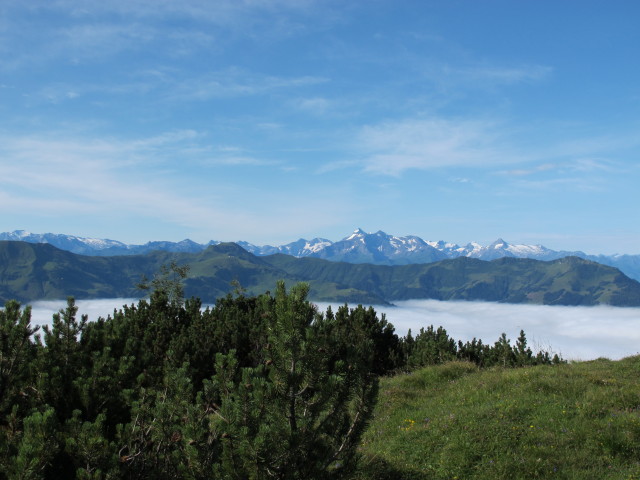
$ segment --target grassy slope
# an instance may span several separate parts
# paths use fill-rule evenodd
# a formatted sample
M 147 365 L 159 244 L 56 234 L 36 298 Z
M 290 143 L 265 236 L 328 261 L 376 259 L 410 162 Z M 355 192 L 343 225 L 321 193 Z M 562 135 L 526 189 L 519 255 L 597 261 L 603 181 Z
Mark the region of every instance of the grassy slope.
M 495 369 L 479 371 L 471 364 L 453 363 L 383 380 L 375 417 L 363 441 L 364 460 L 355 479 L 595 479 L 639 479 L 640 472 L 640 357 L 632 357 L 619 361 L 600 360 L 549 367 L 535 367 L 509 370 Z

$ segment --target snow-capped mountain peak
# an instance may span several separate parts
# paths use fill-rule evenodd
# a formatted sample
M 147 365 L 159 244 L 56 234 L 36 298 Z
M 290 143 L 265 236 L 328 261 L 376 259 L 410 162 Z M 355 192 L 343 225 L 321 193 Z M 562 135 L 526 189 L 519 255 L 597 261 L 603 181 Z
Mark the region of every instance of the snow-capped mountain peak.
M 324 239 L 316 238 L 311 241 L 306 241 L 305 244 L 304 250 L 308 252 L 315 253 L 323 249 L 332 244 L 331 241 Z
M 363 238 L 363 237 L 368 234 L 360 228 L 357 228 L 352 234 L 347 237 L 344 238 L 343 241 L 351 241 L 356 238 Z
M 509 247 L 509 245 L 503 239 L 499 238 L 490 245 L 489 248 L 496 249 L 505 249 Z
M 24 230 L 15 230 L 15 231 L 7 235 L 13 235 L 17 241 L 25 238 L 27 238 L 33 235 L 32 233 Z

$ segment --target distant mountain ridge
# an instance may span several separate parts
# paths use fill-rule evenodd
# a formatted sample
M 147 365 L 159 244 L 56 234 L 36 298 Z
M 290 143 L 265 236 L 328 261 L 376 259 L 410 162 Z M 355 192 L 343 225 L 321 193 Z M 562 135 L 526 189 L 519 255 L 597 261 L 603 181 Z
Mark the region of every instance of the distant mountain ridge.
M 191 253 L 199 252 L 211 245 L 222 243 L 213 241 L 206 244 L 200 244 L 188 239 L 179 242 L 161 241 L 151 241 L 142 245 L 128 244 L 119 241 L 108 239 L 99 239 L 52 233 L 36 234 L 22 230 L 0 233 L 0 241 L 21 241 L 29 243 L 50 244 L 62 250 L 81 255 L 100 256 L 134 255 L 145 254 L 154 251 L 161 251 Z
M 254 255 L 262 256 L 280 253 L 300 258 L 309 257 L 352 263 L 369 263 L 377 265 L 404 265 L 426 263 L 461 257 L 468 257 L 483 260 L 492 260 L 505 257 L 526 258 L 549 261 L 570 256 L 574 256 L 617 268 L 631 278 L 640 281 L 640 255 L 589 255 L 580 251 L 555 251 L 540 245 L 510 244 L 501 238 L 486 246 L 471 242 L 464 246 L 442 241 L 426 241 L 416 236 L 393 236 L 380 231 L 371 234 L 357 228 L 352 234 L 336 242 L 324 238 L 302 239 L 280 246 L 257 246 L 242 240 L 236 243 Z M 139 255 L 158 250 L 177 253 L 196 253 L 223 242 L 213 240 L 205 244 L 200 244 L 187 239 L 180 242 L 154 241 L 141 245 L 130 245 L 114 240 L 85 238 L 53 233 L 37 234 L 19 231 L 0 233 L 0 240 L 21 241 L 32 243 L 48 243 L 58 248 L 78 254 L 96 256 Z
M 280 253 L 258 257 L 234 243 L 217 244 L 195 253 L 156 251 L 141 255 L 97 256 L 78 255 L 47 244 L 38 244 L 21 241 L 0 241 L 0 304 L 12 299 L 22 302 L 71 297 L 78 299 L 133 297 L 145 294 L 137 286 L 143 276 L 151 278 L 168 264 L 189 265 L 189 274 L 184 283 L 186 297 L 195 296 L 206 302 L 213 302 L 234 290 L 238 284 L 250 294 L 258 294 L 273 289 L 279 279 L 290 285 L 303 281 L 310 283 L 312 300 L 345 303 L 379 304 L 411 299 L 464 300 L 555 305 L 587 305 L 640 306 L 640 282 L 630 279 L 617 269 L 576 257 L 547 261 L 504 257 L 489 262 L 465 256 L 428 263 L 387 266 L 368 263 L 335 262 L 313 257 L 298 258 Z

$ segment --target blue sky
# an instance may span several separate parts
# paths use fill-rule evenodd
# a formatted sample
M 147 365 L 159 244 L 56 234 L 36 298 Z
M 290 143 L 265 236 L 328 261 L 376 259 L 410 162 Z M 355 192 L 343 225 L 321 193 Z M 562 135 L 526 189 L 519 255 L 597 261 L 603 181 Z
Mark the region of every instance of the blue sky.
M 429 1 L 228 0 L 4 0 L 0 5 L 0 231 L 55 232 L 141 243 L 151 240 L 245 240 L 255 244 L 277 244 L 318 236 L 337 241 L 356 228 L 461 243 L 489 243 L 499 237 L 514 243 L 539 243 L 555 249 L 582 250 L 588 253 L 640 253 L 640 60 L 640 3 L 634 1 L 540 0 Z

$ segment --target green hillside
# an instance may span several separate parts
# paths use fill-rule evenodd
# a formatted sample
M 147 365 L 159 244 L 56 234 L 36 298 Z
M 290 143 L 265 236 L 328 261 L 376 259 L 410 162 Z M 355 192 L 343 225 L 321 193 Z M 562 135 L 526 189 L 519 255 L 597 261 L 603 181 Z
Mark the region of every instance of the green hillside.
M 356 479 L 430 479 L 581 479 L 640 479 L 640 385 L 638 379 L 640 357 L 631 357 L 619 361 L 599 360 L 579 363 L 511 369 L 478 370 L 474 365 L 459 362 L 423 369 L 410 374 L 382 379 L 376 412 L 360 448 L 365 460 Z
M 387 300 L 426 299 L 451 300 L 477 300 L 516 303 L 537 303 L 553 305 L 587 305 L 606 304 L 624 306 L 640 305 L 640 283 L 630 279 L 616 269 L 575 257 L 569 257 L 549 262 L 526 259 L 502 258 L 490 262 L 464 257 L 427 264 L 418 264 L 399 266 L 386 266 L 329 262 L 320 259 L 306 258 L 300 259 L 284 255 L 262 257 L 272 265 L 288 272 L 310 283 L 330 281 L 367 291 Z
M 178 262 L 183 262 L 190 265 L 189 277 L 186 281 L 186 293 L 210 301 L 227 294 L 232 288 L 232 283 L 237 282 L 249 293 L 256 295 L 271 290 L 278 280 L 283 280 L 290 285 L 308 279 L 294 269 L 280 266 L 250 253 L 233 243 L 212 246 L 197 255 L 184 254 L 177 256 Z M 330 278 L 319 278 L 311 280 L 311 296 L 316 300 L 338 301 L 379 304 L 385 302 L 382 298 L 367 290 L 355 288 L 348 284 L 339 284 Z M 295 257 L 289 257 L 298 261 Z
M 388 266 L 334 262 L 312 258 L 297 258 L 281 254 L 263 257 L 252 255 L 234 243 L 212 246 L 199 253 L 174 253 L 157 251 L 144 255 L 105 257 L 82 256 L 63 251 L 46 244 L 32 244 L 21 242 L 0 242 L 0 301 L 14 299 L 25 302 L 41 299 L 58 299 L 73 295 L 76 299 L 130 297 L 143 293 L 135 287 L 143 276 L 150 278 L 171 262 L 191 267 L 185 283 L 186 294 L 210 303 L 232 291 L 238 284 L 250 294 L 256 295 L 269 290 L 281 279 L 290 285 L 304 280 L 311 285 L 310 298 L 320 301 L 379 304 L 408 299 L 468 300 L 559 305 L 593 305 L 640 306 L 640 283 L 628 278 L 617 269 L 575 257 L 546 262 L 527 259 L 504 258 L 490 262 L 464 257 L 427 264 Z
M 134 294 L 134 277 L 155 271 L 153 257 L 125 259 L 119 256 L 108 259 L 76 255 L 56 248 L 46 244 L 32 245 L 21 242 L 0 242 L 0 296 L 3 300 L 16 299 L 23 302 L 39 299 L 65 298 L 70 295 L 79 298 L 105 298 L 130 296 Z

